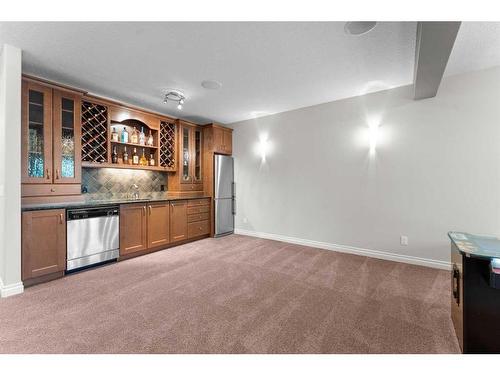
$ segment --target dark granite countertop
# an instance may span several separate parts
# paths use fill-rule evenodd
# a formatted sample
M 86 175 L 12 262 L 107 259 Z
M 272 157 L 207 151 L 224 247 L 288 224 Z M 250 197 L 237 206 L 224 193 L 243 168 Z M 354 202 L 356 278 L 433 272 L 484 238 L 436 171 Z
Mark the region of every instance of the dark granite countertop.
M 448 235 L 450 239 L 457 247 L 460 252 L 465 255 L 480 258 L 488 258 L 486 259 L 500 258 L 500 239 L 493 236 L 477 235 L 461 232 L 449 232 Z
M 87 208 L 111 205 L 128 204 L 138 203 L 157 202 L 179 200 L 201 199 L 210 197 L 202 194 L 184 195 L 183 196 L 171 194 L 162 194 L 160 195 L 142 197 L 138 199 L 128 198 L 91 199 L 86 199 L 79 201 L 73 201 L 53 203 L 22 204 L 21 211 L 33 211 L 38 210 L 61 209 Z

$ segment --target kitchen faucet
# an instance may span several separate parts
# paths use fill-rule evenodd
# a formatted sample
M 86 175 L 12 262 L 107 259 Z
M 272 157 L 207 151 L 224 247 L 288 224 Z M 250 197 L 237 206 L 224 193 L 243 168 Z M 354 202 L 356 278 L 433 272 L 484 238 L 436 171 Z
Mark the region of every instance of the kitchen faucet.
M 135 199 L 139 199 L 139 188 L 137 184 L 134 184 L 130 187 L 135 190 L 134 191 L 132 195 L 132 198 Z

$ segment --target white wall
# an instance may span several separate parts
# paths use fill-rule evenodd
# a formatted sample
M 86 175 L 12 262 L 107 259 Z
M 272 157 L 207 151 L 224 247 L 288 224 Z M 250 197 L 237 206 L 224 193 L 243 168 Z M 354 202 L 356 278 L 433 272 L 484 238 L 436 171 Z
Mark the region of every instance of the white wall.
M 4 297 L 22 292 L 23 286 L 21 279 L 21 214 L 20 210 L 21 194 L 20 190 L 21 154 L 21 50 L 8 45 L 3 45 L 0 57 L 0 297 Z
M 412 100 L 412 86 L 403 87 L 233 124 L 234 134 L 235 177 L 237 185 L 237 232 L 312 244 L 326 248 L 335 248 L 342 244 L 341 250 L 362 253 L 363 249 L 375 250 L 368 255 L 446 268 L 449 260 L 449 243 L 446 232 L 453 230 L 500 235 L 500 67 L 448 78 L 443 81 L 437 97 L 418 101 Z M 375 155 L 369 154 L 368 123 L 380 121 L 378 142 Z M 264 164 L 256 149 L 263 134 L 268 136 L 268 154 Z M 400 246 L 401 234 L 409 236 L 409 246 Z

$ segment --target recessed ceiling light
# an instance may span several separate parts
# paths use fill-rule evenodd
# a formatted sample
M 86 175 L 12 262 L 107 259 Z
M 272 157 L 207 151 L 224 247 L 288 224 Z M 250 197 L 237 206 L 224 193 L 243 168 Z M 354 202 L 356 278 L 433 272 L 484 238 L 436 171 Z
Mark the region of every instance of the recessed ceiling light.
M 367 33 L 372 30 L 376 26 L 377 22 L 371 21 L 353 21 L 351 22 L 346 22 L 344 29 L 345 33 L 351 35 L 362 35 Z
M 205 80 L 201 82 L 201 86 L 205 88 L 206 89 L 216 90 L 220 88 L 221 88 L 222 84 L 220 82 L 213 80 Z

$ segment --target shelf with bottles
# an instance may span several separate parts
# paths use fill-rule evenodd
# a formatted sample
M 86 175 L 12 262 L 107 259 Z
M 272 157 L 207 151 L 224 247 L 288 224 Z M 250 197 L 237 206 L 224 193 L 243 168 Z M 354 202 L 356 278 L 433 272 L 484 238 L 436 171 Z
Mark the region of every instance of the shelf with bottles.
M 158 166 L 158 154 L 156 149 L 150 149 L 149 147 L 132 144 L 132 145 L 117 143 L 113 143 L 111 150 L 111 163 L 113 164 L 133 166 L 138 167 L 142 167 L 145 169 Z
M 145 123 L 133 120 L 118 122 L 111 122 L 110 142 L 124 144 L 132 146 L 136 146 L 154 148 L 158 148 L 158 130 L 149 128 Z

